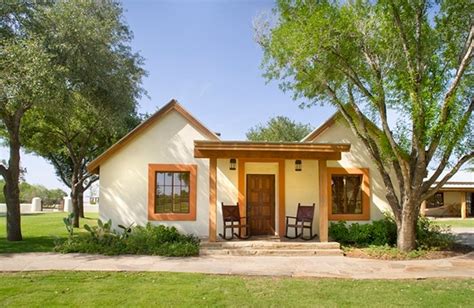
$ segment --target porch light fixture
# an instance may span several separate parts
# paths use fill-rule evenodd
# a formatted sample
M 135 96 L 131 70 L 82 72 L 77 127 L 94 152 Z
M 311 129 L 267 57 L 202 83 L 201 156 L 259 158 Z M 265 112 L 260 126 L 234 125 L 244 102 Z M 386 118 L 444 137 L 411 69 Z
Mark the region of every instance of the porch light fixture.
M 302 161 L 300 160 L 295 160 L 295 171 L 302 171 Z
M 232 170 L 236 170 L 236 160 L 237 159 L 234 158 L 230 159 L 230 165 L 229 169 Z

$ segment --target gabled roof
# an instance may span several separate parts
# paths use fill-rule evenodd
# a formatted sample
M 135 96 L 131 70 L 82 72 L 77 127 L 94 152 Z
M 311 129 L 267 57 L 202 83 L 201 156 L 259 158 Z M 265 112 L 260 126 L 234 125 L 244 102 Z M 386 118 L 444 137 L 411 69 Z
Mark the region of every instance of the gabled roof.
M 301 142 L 310 142 L 317 138 L 318 136 L 335 123 L 340 113 L 341 112 L 337 111 L 329 118 L 323 123 L 318 127 L 311 132 L 300 141 Z
M 304 137 L 300 142 L 311 142 L 313 141 L 326 130 L 334 124 L 340 119 L 345 123 L 347 123 L 340 111 L 336 111 L 333 115 L 322 124 L 311 132 L 311 133 Z M 364 116 L 366 120 L 366 125 L 370 134 L 371 132 L 374 136 L 383 135 L 383 131 L 378 127 L 371 121 Z M 349 106 L 348 112 L 352 113 L 354 112 Z
M 98 174 L 100 165 L 106 160 L 140 134 L 153 124 L 158 121 L 171 111 L 176 111 L 193 125 L 197 129 L 212 140 L 220 140 L 218 136 L 210 130 L 194 117 L 174 99 L 172 100 L 147 119 L 141 123 L 126 135 L 91 162 L 87 166 L 87 170 L 91 173 Z

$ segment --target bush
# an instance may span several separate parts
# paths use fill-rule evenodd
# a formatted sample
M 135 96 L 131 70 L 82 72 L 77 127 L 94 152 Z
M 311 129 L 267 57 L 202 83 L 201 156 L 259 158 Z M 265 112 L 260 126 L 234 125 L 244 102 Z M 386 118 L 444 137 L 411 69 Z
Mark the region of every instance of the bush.
M 331 223 L 329 230 L 329 235 L 335 240 L 345 245 L 367 246 L 368 245 L 394 245 L 396 242 L 397 230 L 396 225 L 392 218 L 386 216 L 384 219 L 365 224 L 354 223 L 352 224 L 348 224 L 344 221 L 340 221 L 336 223 Z
M 454 236 L 450 232 L 450 228 L 446 227 L 444 228 L 440 226 L 433 223 L 432 221 L 425 217 L 419 217 L 417 225 L 417 246 L 424 249 L 444 249 L 451 248 L 454 243 Z
M 144 227 L 131 227 L 123 233 L 118 233 L 110 229 L 111 222 L 103 223 L 99 221 L 98 226 L 92 227 L 87 226 L 88 233 L 72 237 L 56 245 L 55 251 L 66 253 L 71 253 L 75 252 L 101 254 L 108 255 L 131 254 L 156 255 L 173 257 L 194 256 L 199 254 L 199 239 L 192 235 L 184 235 L 178 232 L 175 227 L 168 227 L 161 225 L 155 226 L 148 224 Z
M 386 245 L 392 247 L 396 245 L 397 237 L 397 227 L 393 218 L 387 216 L 383 219 L 366 224 L 357 224 L 359 223 L 348 224 L 344 221 L 332 223 L 329 228 L 329 235 L 336 241 L 344 245 L 362 246 L 366 247 L 371 245 L 382 246 Z M 450 248 L 454 243 L 454 236 L 449 232 L 449 228 L 443 228 L 435 224 L 425 217 L 418 218 L 416 234 L 417 240 L 417 245 L 419 249 L 443 249 Z

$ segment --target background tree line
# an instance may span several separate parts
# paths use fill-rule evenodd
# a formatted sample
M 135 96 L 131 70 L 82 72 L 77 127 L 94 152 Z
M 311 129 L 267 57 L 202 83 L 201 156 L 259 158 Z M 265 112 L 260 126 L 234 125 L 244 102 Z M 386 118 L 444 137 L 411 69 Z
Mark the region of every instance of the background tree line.
M 20 203 L 30 203 L 34 197 L 38 197 L 42 199 L 43 204 L 53 205 L 54 204 L 59 204 L 67 194 L 67 193 L 60 189 L 49 189 L 41 185 L 30 184 L 26 182 L 22 181 L 19 185 L 20 195 Z M 5 203 L 5 196 L 2 194 L 0 194 L 0 203 Z M 0 180 L 0 190 L 2 190 L 5 184 L 5 180 Z

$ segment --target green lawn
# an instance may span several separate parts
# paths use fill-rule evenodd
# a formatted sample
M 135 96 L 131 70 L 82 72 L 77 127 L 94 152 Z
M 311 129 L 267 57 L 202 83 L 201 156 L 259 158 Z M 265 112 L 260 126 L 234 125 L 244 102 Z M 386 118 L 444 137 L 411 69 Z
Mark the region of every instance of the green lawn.
M 473 217 L 468 219 L 455 219 L 443 220 L 445 219 L 437 220 L 432 220 L 434 224 L 436 224 L 445 227 L 449 227 L 447 226 L 459 228 L 466 227 L 474 228 L 474 221 Z
M 265 306 L 370 306 L 375 307 L 398 306 L 423 306 L 427 307 L 470 306 L 474 295 L 474 280 L 453 279 L 405 280 L 400 281 L 321 279 L 282 278 L 260 277 L 221 276 L 198 274 L 173 273 L 75 272 L 35 272 L 31 273 L 0 273 L 0 306 L 131 306 L 252 306 L 256 307 Z
M 37 213 L 33 214 L 22 214 L 22 227 L 23 241 L 19 242 L 10 242 L 6 240 L 6 216 L 0 216 L 0 253 L 27 252 L 43 252 L 52 251 L 54 247 L 54 243 L 57 238 L 67 238 L 67 232 L 63 222 L 63 217 L 67 217 L 67 213 Z M 87 213 L 85 219 L 81 219 L 80 222 L 81 227 L 85 224 L 96 225 L 97 213 Z M 84 232 L 81 228 L 78 232 Z

